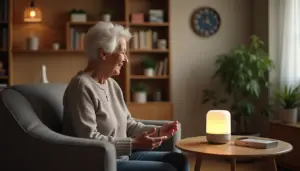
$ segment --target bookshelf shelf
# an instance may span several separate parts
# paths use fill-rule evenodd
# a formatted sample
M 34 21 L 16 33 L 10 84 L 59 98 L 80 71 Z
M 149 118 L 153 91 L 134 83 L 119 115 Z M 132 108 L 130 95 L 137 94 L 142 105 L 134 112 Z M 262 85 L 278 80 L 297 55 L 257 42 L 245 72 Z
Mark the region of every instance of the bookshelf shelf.
M 169 53 L 169 50 L 165 50 L 155 49 L 132 49 L 131 48 L 130 53 Z
M 143 23 L 132 23 L 128 24 L 131 26 L 140 27 L 146 27 L 144 26 L 151 27 L 168 27 L 169 25 L 169 23 L 157 23 L 149 22 L 145 22 Z
M 6 21 L 0 21 L 0 24 L 8 24 L 10 22 Z
M 137 75 L 131 75 L 131 79 L 167 79 L 170 77 L 168 76 L 151 76 Z
M 7 76 L 0 76 L 0 79 L 3 80 L 10 78 Z
M 8 50 L 6 49 L 0 49 L 0 52 L 8 52 Z
M 94 25 L 100 21 L 88 21 L 86 22 L 68 22 L 67 24 L 70 26 L 90 26 Z M 112 23 L 123 25 L 127 24 L 126 23 L 125 21 L 112 21 Z
M 46 49 L 42 49 L 40 50 L 35 51 L 29 50 L 13 50 L 14 53 L 33 53 L 37 54 L 46 53 L 82 53 L 85 51 L 79 50 L 72 50 L 64 49 L 58 50 Z

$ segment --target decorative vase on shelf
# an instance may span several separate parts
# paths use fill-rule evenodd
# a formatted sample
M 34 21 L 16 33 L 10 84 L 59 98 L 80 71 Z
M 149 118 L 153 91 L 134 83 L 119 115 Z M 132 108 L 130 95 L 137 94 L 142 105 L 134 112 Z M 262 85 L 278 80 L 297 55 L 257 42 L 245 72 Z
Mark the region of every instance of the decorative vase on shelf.
M 110 22 L 111 20 L 111 15 L 108 13 L 106 13 L 102 15 L 102 20 L 105 22 Z
M 152 68 L 145 68 L 144 71 L 144 75 L 147 76 L 154 76 L 154 69 Z
M 134 95 L 134 101 L 137 103 L 146 103 L 147 101 L 147 93 L 143 91 L 139 91 L 141 92 L 135 92 Z
M 30 35 L 27 39 L 27 49 L 30 50 L 35 51 L 39 49 L 39 37 L 34 35 Z
M 47 76 L 46 65 L 42 65 L 42 70 L 41 79 L 41 83 L 49 83 L 48 78 L 47 80 Z

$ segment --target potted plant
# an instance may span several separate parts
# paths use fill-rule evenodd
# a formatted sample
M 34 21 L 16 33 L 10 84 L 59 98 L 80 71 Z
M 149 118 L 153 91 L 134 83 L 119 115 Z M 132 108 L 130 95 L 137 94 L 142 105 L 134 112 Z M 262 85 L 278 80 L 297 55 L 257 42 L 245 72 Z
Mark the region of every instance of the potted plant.
M 154 76 L 156 64 L 155 60 L 154 60 L 151 58 L 145 58 L 142 60 L 142 64 L 144 68 L 144 75 L 149 76 Z
M 111 20 L 112 11 L 108 10 L 107 10 L 103 12 L 102 15 L 102 21 L 108 22 L 112 21 Z
M 274 65 L 264 50 L 264 42 L 256 36 L 252 35 L 250 40 L 251 40 L 249 45 L 242 45 L 234 49 L 227 54 L 219 56 L 215 63 L 217 68 L 212 78 L 216 78 L 221 81 L 222 88 L 220 93 L 215 90 L 203 90 L 203 104 L 210 102 L 216 107 L 229 101 L 232 102 L 230 106 L 230 110 L 232 118 L 236 125 L 236 131 L 232 134 L 247 135 L 251 135 L 255 134 L 249 129 L 249 122 L 254 113 L 258 112 L 255 106 L 254 102 L 258 100 L 261 96 L 261 90 L 270 86 L 267 75 L 274 67 Z M 261 113 L 266 115 L 270 114 L 269 110 L 262 109 Z M 222 94 L 222 98 L 220 94 Z
M 300 94 L 299 90 L 300 86 L 296 86 L 295 88 L 290 87 L 286 85 L 285 85 L 282 91 L 278 90 L 275 93 L 275 98 L 278 103 L 279 101 L 280 107 L 279 112 L 280 120 L 285 123 L 292 124 L 297 122 L 298 108 L 300 104 Z
M 72 9 L 69 13 L 71 22 L 86 22 L 87 20 L 87 15 L 85 11 L 81 9 Z
M 138 84 L 134 86 L 133 91 L 133 98 L 134 102 L 139 103 L 146 103 L 147 101 L 147 92 L 146 85 L 142 83 L 138 83 Z

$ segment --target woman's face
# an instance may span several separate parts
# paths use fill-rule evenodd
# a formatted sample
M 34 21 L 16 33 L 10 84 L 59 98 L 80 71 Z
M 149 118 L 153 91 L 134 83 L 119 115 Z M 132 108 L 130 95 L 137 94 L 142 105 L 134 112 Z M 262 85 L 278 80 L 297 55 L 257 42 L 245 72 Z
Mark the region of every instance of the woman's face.
M 118 75 L 120 74 L 121 69 L 124 64 L 128 62 L 127 54 L 127 46 L 126 42 L 124 38 L 121 38 L 119 41 L 119 45 L 116 50 L 117 51 L 113 53 L 108 56 L 107 56 L 106 60 L 106 64 L 109 70 L 110 68 L 111 70 L 111 76 Z

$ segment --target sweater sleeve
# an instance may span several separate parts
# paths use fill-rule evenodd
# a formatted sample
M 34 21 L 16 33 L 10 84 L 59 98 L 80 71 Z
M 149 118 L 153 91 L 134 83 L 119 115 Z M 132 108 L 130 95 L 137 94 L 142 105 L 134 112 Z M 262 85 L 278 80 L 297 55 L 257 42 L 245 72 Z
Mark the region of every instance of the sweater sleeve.
M 131 115 L 129 111 L 123 96 L 122 90 L 118 84 L 115 80 L 111 79 L 115 89 L 117 98 L 119 102 L 122 107 L 127 120 L 127 136 L 130 137 L 134 137 L 141 134 L 146 131 L 150 131 L 153 128 L 158 128 L 161 126 L 151 125 L 146 125 L 141 122 L 137 122 Z
M 130 113 L 126 107 L 127 123 L 127 133 L 128 137 L 134 137 L 143 133 L 144 132 L 149 131 L 154 128 L 159 128 L 159 126 L 153 125 L 146 125 L 140 122 L 138 122 L 133 118 L 132 117 Z M 158 132 L 158 129 L 157 130 Z
M 68 101 L 71 110 L 72 116 L 72 121 L 75 132 L 78 136 L 84 138 L 88 138 L 102 140 L 106 140 L 114 144 L 116 149 L 116 152 L 118 156 L 125 155 L 130 155 L 131 153 L 132 147 L 131 142 L 132 142 L 131 138 L 129 138 L 115 139 L 114 137 L 101 134 L 97 128 L 96 115 L 95 113 L 96 103 L 95 101 L 90 94 L 91 93 L 88 88 L 83 86 L 79 86 L 73 93 L 72 91 L 72 97 Z

